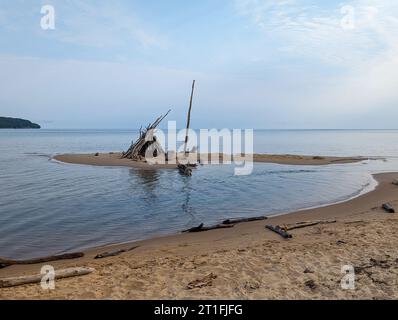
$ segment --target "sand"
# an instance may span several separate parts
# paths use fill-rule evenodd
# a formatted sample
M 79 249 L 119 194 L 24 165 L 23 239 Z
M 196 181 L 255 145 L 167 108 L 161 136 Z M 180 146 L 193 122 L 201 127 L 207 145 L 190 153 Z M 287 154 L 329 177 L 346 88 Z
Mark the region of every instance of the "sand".
M 52 158 L 63 163 L 75 164 L 100 166 L 124 166 L 145 169 L 163 169 L 167 168 L 172 169 L 176 168 L 176 164 L 151 165 L 142 161 L 133 161 L 129 159 L 121 159 L 122 154 L 119 152 L 113 153 L 99 153 L 98 155 L 92 154 L 67 154 L 57 155 Z M 256 162 L 270 163 L 292 165 L 321 165 L 338 164 L 359 162 L 369 159 L 362 157 L 329 157 L 313 156 L 291 155 L 279 155 L 253 154 L 253 161 Z M 221 163 L 224 155 L 218 155 Z M 243 159 L 240 157 L 235 159 L 238 160 Z
M 28 285 L 0 290 L 0 299 L 198 299 L 398 299 L 398 252 L 396 248 L 398 241 L 398 215 L 384 212 L 381 208 L 382 203 L 389 202 L 398 209 L 398 187 L 390 183 L 398 177 L 398 173 L 389 173 L 374 176 L 380 182 L 376 190 L 344 203 L 292 213 L 262 221 L 243 223 L 229 229 L 224 229 L 195 234 L 182 234 L 145 241 L 89 250 L 83 258 L 71 261 L 61 261 L 53 263 L 56 269 L 75 266 L 96 268 L 95 272 L 89 275 L 56 281 L 56 290 L 45 291 L 38 285 Z M 336 223 L 314 226 L 290 231 L 294 238 L 286 240 L 264 228 L 266 224 L 278 225 L 319 220 L 336 219 Z M 350 264 L 356 268 L 355 290 L 343 290 L 340 283 L 342 278 L 341 267 Z M 13 266 L 0 270 L 0 278 L 39 272 L 41 265 Z M 92 259 L 97 253 L 135 246 L 140 245 L 137 249 L 117 256 L 98 260 Z

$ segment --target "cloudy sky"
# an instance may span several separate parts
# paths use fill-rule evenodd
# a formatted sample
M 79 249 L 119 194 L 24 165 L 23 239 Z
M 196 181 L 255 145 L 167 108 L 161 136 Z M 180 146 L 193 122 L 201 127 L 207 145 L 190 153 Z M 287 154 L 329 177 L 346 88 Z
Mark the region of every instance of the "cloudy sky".
M 250 128 L 398 128 L 398 2 L 387 0 L 317 1 L 301 0 L 167 0 L 126 1 L 86 0 L 0 0 L 0 115 L 26 118 L 39 122 L 46 128 L 136 128 L 172 107 L 171 120 L 177 120 L 179 127 L 183 127 L 192 80 L 197 79 L 197 90 L 194 103 L 193 126 L 197 128 L 217 127 Z M 52 5 L 55 10 L 55 30 L 43 30 L 40 23 L 43 16 L 40 11 L 43 5 Z

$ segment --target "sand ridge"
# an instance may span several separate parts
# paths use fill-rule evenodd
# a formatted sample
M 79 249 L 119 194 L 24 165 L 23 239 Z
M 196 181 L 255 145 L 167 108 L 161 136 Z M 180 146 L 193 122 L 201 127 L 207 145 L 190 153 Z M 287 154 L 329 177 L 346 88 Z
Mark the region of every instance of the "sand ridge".
M 62 162 L 72 164 L 90 165 L 99 166 L 124 166 L 142 169 L 174 169 L 178 166 L 175 164 L 160 164 L 152 165 L 143 161 L 135 161 L 128 159 L 122 159 L 122 153 L 118 152 L 112 152 L 108 153 L 88 154 L 67 154 L 55 155 L 52 159 Z M 269 163 L 291 165 L 323 165 L 338 164 L 353 163 L 368 160 L 366 157 L 335 157 L 292 155 L 279 155 L 255 154 L 252 156 L 253 162 Z M 213 155 L 214 159 L 218 159 L 217 163 L 223 163 L 224 159 L 228 160 L 232 157 L 221 154 L 212 154 L 200 155 L 198 154 L 196 158 L 206 158 L 210 164 Z M 245 160 L 244 155 L 235 155 L 233 160 L 238 161 Z M 245 158 L 249 161 L 250 157 Z

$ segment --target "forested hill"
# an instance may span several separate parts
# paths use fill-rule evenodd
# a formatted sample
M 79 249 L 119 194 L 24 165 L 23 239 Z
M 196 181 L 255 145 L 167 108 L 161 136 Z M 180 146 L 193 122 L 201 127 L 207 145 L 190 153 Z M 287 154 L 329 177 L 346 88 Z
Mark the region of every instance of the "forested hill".
M 0 117 L 0 129 L 41 129 L 40 125 L 30 122 L 32 121 L 16 118 Z

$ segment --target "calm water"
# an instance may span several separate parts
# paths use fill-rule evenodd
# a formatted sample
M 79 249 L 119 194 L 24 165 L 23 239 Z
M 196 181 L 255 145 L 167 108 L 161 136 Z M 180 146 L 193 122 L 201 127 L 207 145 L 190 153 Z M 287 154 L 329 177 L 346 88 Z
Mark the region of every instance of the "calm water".
M 120 151 L 125 149 L 138 132 L 131 131 L 108 131 L 0 130 L 0 257 L 26 258 L 78 250 L 99 245 L 146 238 L 175 232 L 202 223 L 216 223 L 225 218 L 275 214 L 344 200 L 369 190 L 376 185 L 369 173 L 398 170 L 398 131 L 259 131 L 255 133 L 255 151 L 261 153 L 288 153 L 322 155 L 343 155 L 384 156 L 388 161 L 376 160 L 353 164 L 324 166 L 286 166 L 271 164 L 256 164 L 252 176 L 234 176 L 232 166 L 202 166 L 189 178 L 181 176 L 174 170 L 144 171 L 127 168 L 106 168 L 63 164 L 50 160 L 51 156 L 58 153 L 78 153 Z

